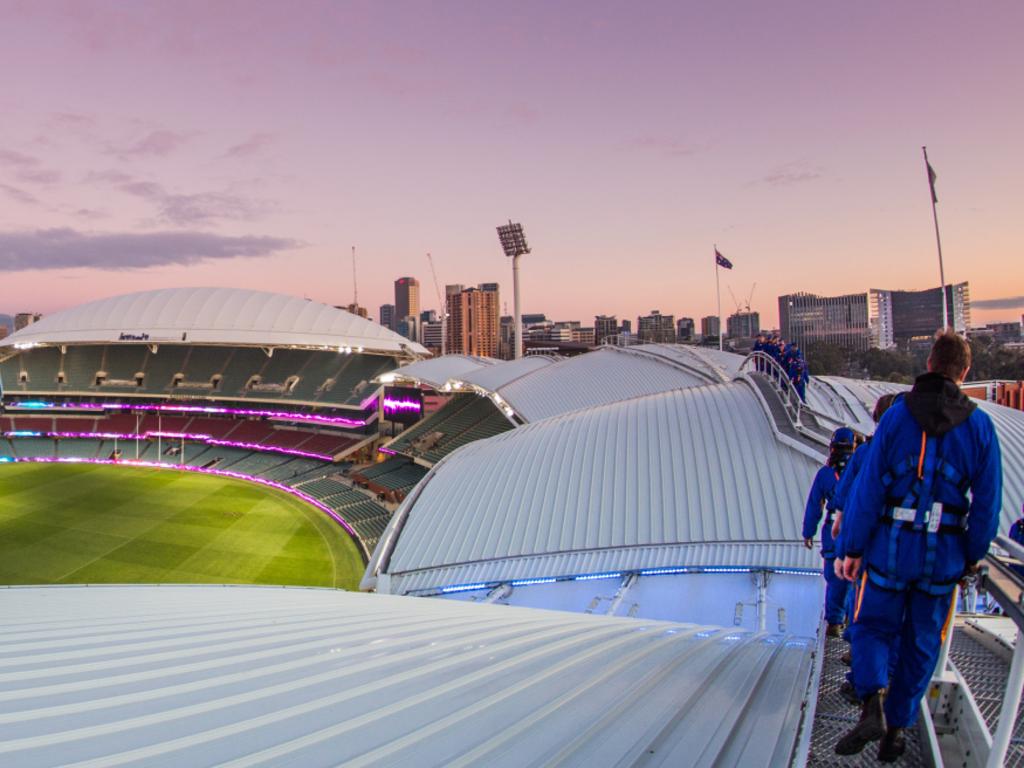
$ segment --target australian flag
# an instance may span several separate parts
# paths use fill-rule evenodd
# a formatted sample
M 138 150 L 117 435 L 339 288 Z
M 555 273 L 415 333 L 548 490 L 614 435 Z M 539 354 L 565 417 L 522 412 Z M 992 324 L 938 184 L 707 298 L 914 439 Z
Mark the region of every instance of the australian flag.
M 715 248 L 715 258 L 717 266 L 727 269 L 732 269 L 734 265 Z

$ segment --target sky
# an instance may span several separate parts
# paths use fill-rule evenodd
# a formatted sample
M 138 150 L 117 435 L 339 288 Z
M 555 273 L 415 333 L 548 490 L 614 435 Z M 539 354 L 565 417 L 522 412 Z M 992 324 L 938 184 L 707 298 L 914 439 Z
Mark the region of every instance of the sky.
M 48 312 L 106 296 L 166 286 L 225 285 L 282 292 L 343 305 L 355 297 L 350 248 L 356 247 L 359 302 L 375 317 L 401 275 L 419 278 L 424 309 L 438 306 L 426 254 L 432 253 L 440 284 L 498 282 L 511 312 L 511 265 L 501 252 L 494 228 L 510 219 L 523 222 L 533 252 L 522 259 L 523 311 L 588 322 L 597 313 L 633 319 L 652 310 L 696 318 L 716 312 L 714 246 L 736 265 L 720 275 L 724 314 L 749 301 L 768 328 L 777 324 L 777 296 L 798 290 L 831 295 L 877 288 L 918 289 L 939 285 L 935 236 L 922 144 L 937 172 L 938 214 L 948 282 L 970 281 L 974 324 L 1019 318 L 1024 310 L 1024 172 L 1023 3 L 763 1 L 685 2 L 276 2 L 0 1 L 0 312 Z

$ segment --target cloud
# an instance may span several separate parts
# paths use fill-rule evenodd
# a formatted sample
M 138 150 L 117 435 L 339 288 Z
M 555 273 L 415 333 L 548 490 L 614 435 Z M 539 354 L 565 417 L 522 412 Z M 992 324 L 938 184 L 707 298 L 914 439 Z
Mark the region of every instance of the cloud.
M 40 184 L 53 184 L 60 180 L 61 174 L 57 171 L 45 167 L 39 158 L 15 151 L 0 149 L 0 167 L 6 168 L 16 180 L 23 183 Z
M 252 221 L 265 215 L 276 207 L 272 203 L 251 199 L 228 193 L 198 193 L 188 194 L 172 193 L 158 183 L 139 180 L 121 182 L 117 187 L 124 192 L 147 201 L 155 205 L 162 220 L 179 226 L 209 223 L 219 220 Z
M 777 167 L 761 178 L 760 182 L 774 186 L 784 186 L 813 181 L 823 177 L 824 173 L 821 168 L 807 165 L 799 162 L 794 162 Z
M 40 201 L 32 194 L 18 187 L 6 184 L 0 183 L 0 191 L 4 192 L 9 198 L 24 205 L 41 205 Z
M 65 228 L 47 230 L 0 232 L 0 259 L 7 271 L 44 270 L 86 268 L 105 270 L 131 269 L 173 265 L 189 265 L 224 259 L 266 257 L 284 251 L 303 247 L 302 243 L 293 239 L 262 236 L 231 237 L 199 232 L 105 233 L 88 233 Z
M 705 150 L 705 146 L 694 145 L 666 137 L 644 136 L 635 139 L 628 145 L 633 149 L 651 152 L 672 157 L 681 157 L 693 155 Z
M 274 135 L 267 133 L 258 133 L 252 135 L 246 140 L 231 147 L 224 153 L 224 157 L 232 159 L 243 158 L 249 157 L 257 153 L 273 141 Z
M 126 149 L 114 153 L 126 157 L 164 157 L 174 152 L 186 143 L 193 137 L 189 134 L 162 129 L 153 131 Z
M 971 300 L 971 307 L 977 309 L 1011 309 L 1024 308 L 1024 296 L 1015 296 L 1011 297 L 1007 297 L 990 299 L 976 300 Z

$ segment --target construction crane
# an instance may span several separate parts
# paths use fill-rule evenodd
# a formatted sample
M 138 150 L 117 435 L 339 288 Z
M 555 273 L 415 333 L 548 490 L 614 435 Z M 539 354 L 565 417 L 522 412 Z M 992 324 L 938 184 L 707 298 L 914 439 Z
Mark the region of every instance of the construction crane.
M 354 297 L 353 302 L 353 307 L 355 312 L 358 312 L 358 292 L 357 283 L 356 260 L 356 250 L 354 244 L 351 248 L 352 260 L 353 284 Z
M 441 355 L 446 355 L 446 305 L 443 299 L 439 284 L 433 259 L 431 253 L 426 254 L 429 263 L 438 302 L 440 307 L 441 329 Z

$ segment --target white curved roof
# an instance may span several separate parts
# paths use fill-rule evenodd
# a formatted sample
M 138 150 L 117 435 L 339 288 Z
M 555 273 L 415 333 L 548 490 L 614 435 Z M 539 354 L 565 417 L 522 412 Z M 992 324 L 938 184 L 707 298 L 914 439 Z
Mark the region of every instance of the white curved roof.
M 798 449 L 780 439 L 755 390 L 745 379 L 728 383 L 691 387 L 584 410 L 534 423 L 486 440 L 471 443 L 441 461 L 395 514 L 367 571 L 368 582 L 383 562 L 392 593 L 405 593 L 459 584 L 674 566 L 820 568 L 819 555 L 801 546 L 800 527 L 806 494 L 820 462 L 813 451 Z
M 107 343 L 121 341 L 147 341 L 151 342 L 272 346 L 348 347 L 365 351 L 414 356 L 429 354 L 426 349 L 378 324 L 331 306 L 282 294 L 234 288 L 166 288 L 123 295 L 94 301 L 54 313 L 0 341 L 0 347 L 18 344 Z
M 565 766 L 632 765 L 669 766 L 705 764 L 782 768 L 793 762 L 813 667 L 812 639 L 691 625 L 488 605 L 317 590 L 246 587 L 119 587 L 23 588 L 0 589 L 0 643 L 0 764 L 11 766 L 145 766 L 286 765 L 319 768 L 329 766 Z
M 380 377 L 381 383 L 399 382 L 424 384 L 436 390 L 443 390 L 448 381 L 459 378 L 471 372 L 490 367 L 500 363 L 497 359 L 459 354 L 450 354 L 417 361 L 401 367 Z

